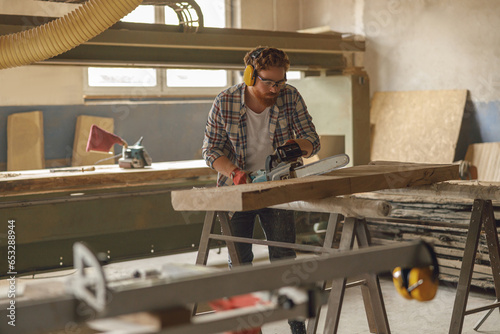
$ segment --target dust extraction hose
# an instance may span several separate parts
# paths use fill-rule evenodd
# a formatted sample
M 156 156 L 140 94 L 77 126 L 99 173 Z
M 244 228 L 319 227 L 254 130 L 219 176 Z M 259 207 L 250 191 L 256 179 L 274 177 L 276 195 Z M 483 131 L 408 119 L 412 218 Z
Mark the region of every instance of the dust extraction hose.
M 143 0 L 89 0 L 81 6 L 64 16 L 32 29 L 8 35 L 0 36 L 0 69 L 3 69 L 30 64 L 48 59 L 70 50 L 100 34 L 136 8 L 141 4 Z

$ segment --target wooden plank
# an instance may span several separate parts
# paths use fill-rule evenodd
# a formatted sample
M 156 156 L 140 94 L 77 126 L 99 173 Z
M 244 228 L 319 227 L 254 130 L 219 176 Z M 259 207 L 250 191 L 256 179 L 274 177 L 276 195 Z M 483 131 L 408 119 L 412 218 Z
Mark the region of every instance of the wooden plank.
M 95 171 L 53 172 L 46 170 L 21 172 L 17 173 L 0 173 L 0 198 L 17 195 L 35 193 L 65 191 L 80 189 L 108 189 L 114 187 L 128 187 L 152 184 L 161 184 L 165 182 L 179 182 L 182 178 L 204 177 L 202 176 L 215 178 L 216 173 L 206 165 L 203 160 L 186 161 L 154 163 L 146 168 L 140 169 L 124 169 L 120 168 L 116 165 L 96 166 Z
M 435 91 L 379 92 L 374 93 L 370 114 L 370 120 L 372 125 L 371 160 L 386 160 L 405 161 L 425 163 L 450 163 L 454 161 L 455 150 L 464 112 L 467 90 L 437 90 Z
M 329 197 L 390 188 L 397 188 L 428 184 L 445 180 L 458 178 L 458 165 L 437 165 L 421 164 L 409 166 L 391 165 L 387 166 L 369 165 L 358 166 L 337 170 L 322 176 L 313 176 L 305 178 L 266 182 L 208 189 L 196 189 L 172 192 L 172 203 L 175 210 L 212 211 L 241 211 L 252 210 L 295 201 L 320 199 Z
M 473 144 L 469 145 L 466 155 L 464 160 L 471 162 L 477 169 L 478 176 L 478 180 L 483 181 L 500 181 L 500 142 L 493 142 L 491 143 L 487 143 Z
M 7 126 L 7 171 L 29 170 L 40 169 L 45 168 L 44 144 L 43 121 L 43 113 L 40 111 L 27 112 L 8 115 Z
M 114 119 L 110 118 L 80 115 L 77 119 L 74 139 L 72 161 L 72 166 L 85 166 L 92 165 L 103 159 L 110 158 L 114 155 L 114 149 L 112 146 L 110 153 L 102 152 L 87 152 L 86 149 L 91 126 L 94 124 L 107 131 L 113 133 L 114 131 Z M 104 161 L 100 164 L 107 164 L 114 163 L 112 159 Z
M 346 216 L 362 218 L 363 217 L 387 217 L 390 213 L 392 208 L 390 204 L 385 201 L 369 200 L 357 199 L 353 197 L 330 197 L 324 199 L 303 201 L 299 201 L 271 206 L 274 208 L 289 210 L 312 212 L 338 213 Z
M 500 182 L 476 181 L 447 181 L 433 184 L 403 189 L 385 189 L 380 191 L 381 194 L 408 195 L 412 195 L 428 197 L 441 197 L 463 199 L 480 199 L 496 201 L 500 201 Z

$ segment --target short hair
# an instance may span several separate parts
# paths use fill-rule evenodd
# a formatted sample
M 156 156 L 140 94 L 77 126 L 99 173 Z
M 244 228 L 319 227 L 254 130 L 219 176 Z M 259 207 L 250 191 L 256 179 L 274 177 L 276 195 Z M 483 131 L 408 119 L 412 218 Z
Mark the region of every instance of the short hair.
M 269 69 L 271 67 L 280 67 L 284 68 L 286 73 L 289 70 L 290 64 L 289 58 L 285 52 L 279 49 L 271 47 L 267 47 L 259 46 L 250 51 L 246 54 L 244 58 L 244 62 L 246 66 L 253 65 L 256 71 Z

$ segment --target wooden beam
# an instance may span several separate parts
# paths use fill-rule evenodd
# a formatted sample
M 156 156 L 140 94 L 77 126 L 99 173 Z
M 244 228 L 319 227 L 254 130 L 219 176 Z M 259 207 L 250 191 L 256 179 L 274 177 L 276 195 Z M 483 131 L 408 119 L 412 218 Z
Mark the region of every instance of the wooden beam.
M 391 165 L 365 165 L 337 170 L 322 176 L 315 176 L 299 179 L 294 179 L 216 188 L 208 188 L 176 191 L 172 192 L 172 203 L 175 210 L 198 211 L 242 211 L 253 210 L 285 203 L 303 200 L 312 200 L 361 192 L 395 188 L 403 188 L 434 183 L 441 181 L 458 178 L 458 165 L 441 165 L 421 164 L 403 165 L 393 164 Z

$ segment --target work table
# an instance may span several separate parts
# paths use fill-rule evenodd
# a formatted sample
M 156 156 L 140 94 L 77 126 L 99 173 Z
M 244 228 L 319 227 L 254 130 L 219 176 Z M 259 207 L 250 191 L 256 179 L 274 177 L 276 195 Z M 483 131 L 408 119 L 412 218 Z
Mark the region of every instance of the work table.
M 202 177 L 208 177 L 215 180 L 216 173 L 206 165 L 205 160 L 189 160 L 187 161 L 163 162 L 154 163 L 150 166 L 140 169 L 124 169 L 114 165 L 105 165 L 57 168 L 52 169 L 0 172 L 0 198 L 4 197 L 43 193 L 52 193 L 87 189 L 92 189 L 96 190 L 123 187 L 136 187 L 146 185 L 167 183 L 175 180 Z

